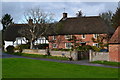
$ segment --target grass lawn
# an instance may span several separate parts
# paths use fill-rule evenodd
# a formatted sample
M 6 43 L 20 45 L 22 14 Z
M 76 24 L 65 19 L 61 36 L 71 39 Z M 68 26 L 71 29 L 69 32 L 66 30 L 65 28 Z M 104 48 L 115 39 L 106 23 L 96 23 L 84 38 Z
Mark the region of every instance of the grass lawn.
M 45 61 L 29 59 L 21 58 L 3 58 L 3 66 L 2 64 L 3 68 L 3 75 L 2 73 L 3 78 L 118 78 L 118 69 L 110 68 L 101 67 L 89 66 L 80 65 L 72 64 L 59 63 L 55 62 Z
M 113 66 L 120 66 L 120 62 L 116 62 L 104 61 L 94 61 L 90 63 L 95 63 L 108 65 Z

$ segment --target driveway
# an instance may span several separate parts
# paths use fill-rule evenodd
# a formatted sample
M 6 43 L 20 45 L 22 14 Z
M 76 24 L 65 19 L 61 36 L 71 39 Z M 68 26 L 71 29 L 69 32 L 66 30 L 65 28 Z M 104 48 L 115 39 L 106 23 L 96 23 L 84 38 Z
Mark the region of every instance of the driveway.
M 120 68 L 120 67 L 112 66 L 105 65 L 101 64 L 97 64 L 89 63 L 89 61 L 88 60 L 74 61 L 60 60 L 53 59 L 39 58 L 26 57 L 22 56 L 14 55 L 10 54 L 2 53 L 2 57 L 0 58 L 23 58 L 32 59 L 39 60 L 48 61 L 57 62 L 64 63 L 75 64 L 82 65 L 95 66 L 103 67 L 114 68 Z

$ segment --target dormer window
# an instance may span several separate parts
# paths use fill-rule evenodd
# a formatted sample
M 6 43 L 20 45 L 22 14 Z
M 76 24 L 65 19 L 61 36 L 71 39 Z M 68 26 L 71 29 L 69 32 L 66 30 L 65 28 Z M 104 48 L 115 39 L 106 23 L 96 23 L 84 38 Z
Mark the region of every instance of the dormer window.
M 72 35 L 65 35 L 65 39 L 71 39 L 72 37 Z
M 82 39 L 85 39 L 86 37 L 86 35 L 84 34 L 82 34 Z
M 55 39 L 56 41 L 56 36 L 52 36 L 54 41 Z
M 100 34 L 93 34 L 93 38 L 97 38 L 99 35 Z

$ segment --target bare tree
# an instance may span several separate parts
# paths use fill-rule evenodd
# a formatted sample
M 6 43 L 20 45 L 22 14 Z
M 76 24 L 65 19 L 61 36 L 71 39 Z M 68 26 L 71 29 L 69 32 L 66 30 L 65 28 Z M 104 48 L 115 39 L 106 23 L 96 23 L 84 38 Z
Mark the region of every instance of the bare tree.
M 33 45 L 34 41 L 43 36 L 45 36 L 48 31 L 49 28 L 50 30 L 50 23 L 53 22 L 53 14 L 51 13 L 47 13 L 42 10 L 43 9 L 36 8 L 38 9 L 33 9 L 27 10 L 24 14 L 25 19 L 28 23 L 28 26 L 21 28 L 21 30 L 19 32 L 20 34 L 26 38 L 27 38 L 27 39 L 30 44 L 30 49 L 33 49 Z

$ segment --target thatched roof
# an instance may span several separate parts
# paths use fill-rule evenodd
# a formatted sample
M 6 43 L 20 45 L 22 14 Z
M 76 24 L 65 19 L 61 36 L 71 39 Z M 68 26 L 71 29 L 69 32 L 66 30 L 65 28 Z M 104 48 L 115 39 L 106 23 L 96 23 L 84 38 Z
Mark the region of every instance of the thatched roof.
M 114 44 L 119 43 L 120 45 L 120 25 L 116 30 L 112 37 L 111 38 L 109 42 L 110 43 L 114 43 L 112 44 L 116 43 Z
M 58 28 L 54 26 L 52 27 L 55 29 L 50 28 L 52 29 L 49 29 L 49 31 L 46 31 L 50 33 L 47 35 L 63 35 L 72 34 L 70 35 L 75 34 L 105 34 L 103 33 L 108 34 L 112 34 L 114 33 L 114 29 L 106 24 L 103 19 L 102 19 L 98 16 L 94 16 L 90 17 L 76 17 L 68 18 L 64 20 L 63 19 L 58 22 L 62 24 L 62 26 L 58 26 L 61 28 Z M 22 27 L 26 27 L 29 25 L 25 24 L 14 24 L 10 25 L 7 29 L 4 34 L 4 39 L 7 41 L 13 41 L 17 38 L 15 37 L 21 37 L 21 36 L 18 32 Z M 56 28 L 60 30 L 57 30 L 57 32 L 53 30 L 56 30 Z
M 61 30 L 58 34 L 64 35 L 65 34 L 104 34 L 102 33 L 113 34 L 114 32 L 114 28 L 111 27 L 107 25 L 103 19 L 98 16 L 93 16 L 89 17 L 76 17 L 68 18 L 64 20 L 59 21 L 63 23 L 63 26 Z
M 7 28 L 4 34 L 4 39 L 7 41 L 15 41 L 16 37 L 22 37 L 19 33 L 18 31 L 22 28 L 25 27 L 29 26 L 26 24 L 13 24 L 8 27 Z

